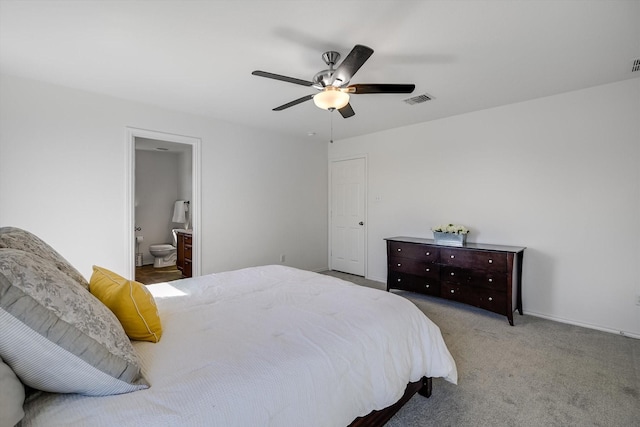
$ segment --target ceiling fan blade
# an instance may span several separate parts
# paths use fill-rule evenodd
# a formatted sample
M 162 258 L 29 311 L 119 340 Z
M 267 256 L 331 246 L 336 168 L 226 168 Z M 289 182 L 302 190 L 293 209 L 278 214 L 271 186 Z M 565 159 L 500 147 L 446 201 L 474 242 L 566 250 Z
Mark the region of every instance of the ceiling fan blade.
M 338 110 L 342 116 L 343 118 L 347 118 L 351 117 L 355 115 L 355 113 L 353 109 L 349 103 L 346 106 Z
M 273 109 L 273 111 L 280 111 L 293 106 L 312 99 L 314 95 L 307 95 L 305 96 L 290 102 L 282 105 Z
M 306 86 L 312 86 L 313 82 L 295 78 L 267 72 L 258 70 L 252 72 L 252 75 L 268 78 L 296 84 Z
M 340 87 L 348 83 L 355 74 L 374 52 L 371 48 L 361 45 L 356 45 L 335 71 L 333 75 L 333 81 L 332 85 Z
M 387 93 L 399 93 L 403 94 L 408 93 L 412 93 L 415 88 L 415 84 L 355 84 L 347 87 L 347 93 L 360 94 Z

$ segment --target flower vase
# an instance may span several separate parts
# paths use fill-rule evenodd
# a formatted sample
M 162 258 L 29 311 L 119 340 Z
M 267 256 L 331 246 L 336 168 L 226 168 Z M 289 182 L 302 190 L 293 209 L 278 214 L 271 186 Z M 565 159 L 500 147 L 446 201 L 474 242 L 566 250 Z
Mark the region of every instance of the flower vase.
M 466 238 L 467 234 L 461 234 L 441 232 L 433 231 L 433 234 L 436 245 L 437 244 L 452 246 L 456 246 L 460 247 L 466 245 Z

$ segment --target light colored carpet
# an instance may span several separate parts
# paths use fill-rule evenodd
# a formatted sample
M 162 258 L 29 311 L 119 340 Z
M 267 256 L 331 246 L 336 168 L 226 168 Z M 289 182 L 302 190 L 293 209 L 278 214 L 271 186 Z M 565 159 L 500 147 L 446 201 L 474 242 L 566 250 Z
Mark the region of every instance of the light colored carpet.
M 511 327 L 505 317 L 457 303 L 407 292 L 393 290 L 394 294 L 409 298 L 432 320 L 439 326 L 447 345 L 457 364 L 459 375 L 458 385 L 452 385 L 441 379 L 433 379 L 433 394 L 429 400 L 417 394 L 387 423 L 387 427 L 447 426 L 601 426 L 640 427 L 640 340 L 551 321 L 531 316 L 514 314 L 515 326 Z M 337 272 L 324 273 L 370 287 L 381 288 L 384 284 Z

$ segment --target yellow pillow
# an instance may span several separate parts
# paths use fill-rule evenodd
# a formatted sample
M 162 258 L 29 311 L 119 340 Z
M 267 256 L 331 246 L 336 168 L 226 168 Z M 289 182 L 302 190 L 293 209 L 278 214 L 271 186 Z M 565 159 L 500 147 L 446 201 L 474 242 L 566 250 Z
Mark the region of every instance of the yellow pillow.
M 93 273 L 89 283 L 89 291 L 114 313 L 122 325 L 129 338 L 133 340 L 157 342 L 161 339 L 162 329 L 160 319 L 155 301 L 153 297 L 143 284 L 122 277 L 106 269 L 93 265 Z

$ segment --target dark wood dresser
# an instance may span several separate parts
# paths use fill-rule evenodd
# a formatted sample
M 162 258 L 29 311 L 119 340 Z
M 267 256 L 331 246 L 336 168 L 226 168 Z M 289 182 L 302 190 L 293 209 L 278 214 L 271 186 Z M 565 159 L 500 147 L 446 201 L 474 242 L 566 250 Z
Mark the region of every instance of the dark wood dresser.
M 184 232 L 177 232 L 177 269 L 181 271 L 183 277 L 192 277 L 192 234 Z
M 513 327 L 513 312 L 516 308 L 522 316 L 522 269 L 525 247 L 519 247 L 472 243 L 459 247 L 436 244 L 432 239 L 405 237 L 386 238 L 388 264 L 387 289 L 400 289 L 453 300 L 478 307 L 506 316 Z

